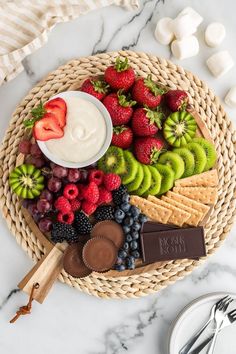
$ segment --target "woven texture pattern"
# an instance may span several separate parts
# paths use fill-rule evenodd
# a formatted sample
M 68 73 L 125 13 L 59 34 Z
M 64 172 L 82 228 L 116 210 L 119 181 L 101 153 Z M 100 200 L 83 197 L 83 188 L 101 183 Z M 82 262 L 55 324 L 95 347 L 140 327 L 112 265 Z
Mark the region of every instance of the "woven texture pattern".
M 205 122 L 210 132 L 218 153 L 219 191 L 217 202 L 205 227 L 207 254 L 211 255 L 222 243 L 231 229 L 235 214 L 236 164 L 236 134 L 231 122 L 226 115 L 217 98 L 204 83 L 191 73 L 168 61 L 148 54 L 129 51 L 121 51 L 101 54 L 70 61 L 50 74 L 36 86 L 29 93 L 19 105 L 14 113 L 4 139 L 0 153 L 1 165 L 0 198 L 2 210 L 8 226 L 17 241 L 35 262 L 43 256 L 44 249 L 29 228 L 22 214 L 18 198 L 10 191 L 8 181 L 9 174 L 15 166 L 19 141 L 23 138 L 24 130 L 22 121 L 28 117 L 32 108 L 38 104 L 40 100 L 45 101 L 55 94 L 66 90 L 78 81 L 89 75 L 97 75 L 102 74 L 107 66 L 114 61 L 117 56 L 121 55 L 128 58 L 131 65 L 135 70 L 137 75 L 146 76 L 151 73 L 154 79 L 166 86 L 173 89 L 178 87 L 188 91 L 191 97 L 191 103 Z M 204 258 L 198 261 L 194 260 L 181 260 L 167 262 L 163 267 L 141 274 L 123 277 L 122 276 L 114 278 L 95 273 L 84 279 L 74 279 L 63 271 L 59 277 L 61 281 L 86 293 L 104 298 L 131 298 L 143 296 L 157 291 L 182 278 L 191 272 L 195 267 L 203 262 Z

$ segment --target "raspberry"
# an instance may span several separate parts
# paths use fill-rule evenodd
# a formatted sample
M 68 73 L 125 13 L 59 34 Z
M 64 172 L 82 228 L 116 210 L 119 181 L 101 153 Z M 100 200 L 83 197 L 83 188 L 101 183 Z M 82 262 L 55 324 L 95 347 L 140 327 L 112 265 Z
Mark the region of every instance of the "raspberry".
M 94 182 L 98 185 L 101 185 L 103 181 L 104 176 L 104 172 L 100 170 L 92 170 L 89 174 L 89 182 Z
M 97 204 L 99 205 L 107 203 L 110 203 L 112 200 L 112 195 L 110 191 L 106 190 L 106 188 L 102 186 L 99 189 L 99 198 Z
M 71 210 L 71 206 L 69 202 L 64 196 L 61 196 L 57 198 L 54 204 L 55 208 L 61 212 L 64 213 L 70 212 Z
M 71 183 L 72 184 L 67 184 L 64 188 L 63 193 L 64 197 L 68 199 L 68 200 L 72 200 L 76 198 L 77 197 L 79 193 L 78 189 L 76 185 Z
M 99 190 L 97 184 L 94 182 L 90 182 L 82 191 L 82 195 L 86 201 L 90 202 L 91 203 L 96 204 L 99 198 Z
M 72 200 L 70 201 L 71 209 L 73 212 L 80 209 L 81 205 L 81 202 L 77 199 Z
M 83 210 L 85 214 L 90 215 L 96 210 L 97 206 L 96 204 L 90 202 L 85 200 L 85 201 L 82 202 L 82 210 Z
M 77 197 L 77 199 L 81 201 L 82 200 L 85 198 L 83 197 L 84 189 L 87 187 L 83 184 L 79 183 L 78 185 L 77 183 L 77 187 L 79 191 L 79 193 Z
M 121 184 L 121 180 L 120 176 L 117 175 L 112 173 L 109 173 L 104 176 L 103 183 L 105 187 L 108 191 L 112 191 L 119 188 Z
M 62 223 L 71 224 L 73 223 L 74 219 L 74 213 L 70 211 L 70 212 L 65 213 L 61 212 L 59 212 L 57 216 L 57 220 Z

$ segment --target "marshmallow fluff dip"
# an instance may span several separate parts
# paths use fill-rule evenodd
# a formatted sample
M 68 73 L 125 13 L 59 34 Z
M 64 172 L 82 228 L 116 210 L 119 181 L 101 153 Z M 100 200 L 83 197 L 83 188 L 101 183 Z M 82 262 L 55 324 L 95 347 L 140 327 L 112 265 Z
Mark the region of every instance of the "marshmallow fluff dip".
M 67 105 L 66 125 L 64 128 L 64 136 L 59 139 L 51 139 L 45 142 L 47 149 L 55 156 L 65 161 L 78 163 L 86 161 L 95 156 L 101 149 L 105 141 L 106 135 L 106 125 L 104 117 L 100 111 L 93 103 L 78 97 L 72 97 L 64 98 Z

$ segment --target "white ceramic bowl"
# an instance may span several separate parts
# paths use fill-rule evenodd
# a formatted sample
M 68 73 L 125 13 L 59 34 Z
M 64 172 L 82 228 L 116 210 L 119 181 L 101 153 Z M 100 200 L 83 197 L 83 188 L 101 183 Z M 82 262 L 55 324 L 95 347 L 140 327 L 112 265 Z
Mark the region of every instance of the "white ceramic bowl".
M 71 162 L 62 160 L 50 152 L 47 147 L 44 141 L 37 140 L 38 145 L 41 150 L 45 156 L 58 165 L 70 168 L 79 168 L 86 167 L 98 161 L 106 152 L 111 142 L 113 130 L 112 125 L 112 121 L 109 113 L 103 104 L 97 99 L 93 96 L 83 92 L 79 91 L 66 91 L 53 96 L 49 99 L 52 99 L 58 97 L 65 98 L 73 96 L 74 97 L 78 97 L 88 101 L 94 104 L 98 108 L 102 115 L 105 121 L 106 127 L 106 137 L 103 145 L 99 152 L 91 158 L 86 161 L 80 162 Z

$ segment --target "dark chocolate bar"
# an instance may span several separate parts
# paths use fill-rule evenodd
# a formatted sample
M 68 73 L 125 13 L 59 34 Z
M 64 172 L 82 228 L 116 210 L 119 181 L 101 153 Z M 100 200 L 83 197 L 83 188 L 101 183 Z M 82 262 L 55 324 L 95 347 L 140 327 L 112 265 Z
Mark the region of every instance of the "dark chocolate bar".
M 175 229 L 179 227 L 169 224 L 163 224 L 151 221 L 148 221 L 144 223 L 141 230 L 141 233 L 156 232 L 168 230 L 173 229 Z
M 146 264 L 151 263 L 170 260 L 182 259 L 187 258 L 189 259 L 201 257 L 206 255 L 205 241 L 204 236 L 204 231 L 203 227 L 197 227 L 195 228 L 181 228 L 157 232 L 143 233 L 141 235 L 141 241 L 143 260 Z

